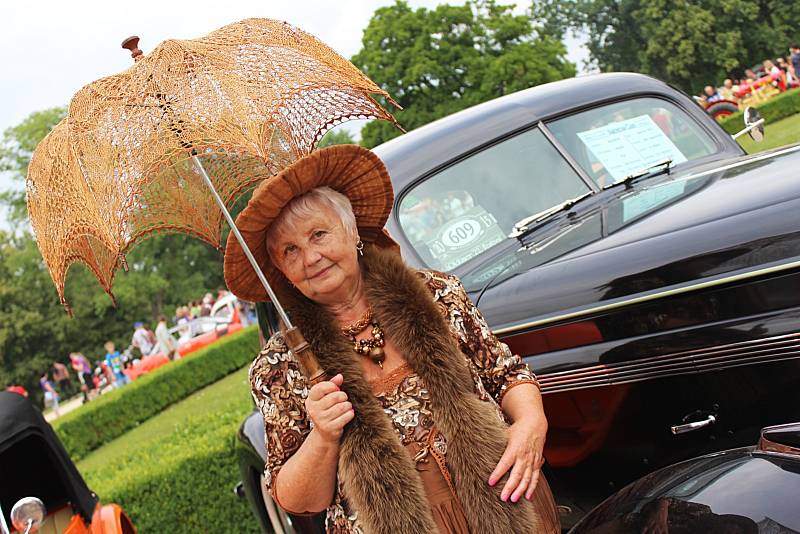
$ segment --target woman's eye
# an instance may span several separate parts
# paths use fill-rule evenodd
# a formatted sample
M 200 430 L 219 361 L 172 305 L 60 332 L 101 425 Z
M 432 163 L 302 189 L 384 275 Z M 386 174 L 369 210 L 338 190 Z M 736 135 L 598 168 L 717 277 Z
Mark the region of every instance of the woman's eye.
M 323 230 L 318 230 L 313 233 L 315 238 L 320 238 L 327 234 L 327 231 Z
M 284 252 L 284 256 L 287 256 L 295 252 L 297 248 L 295 245 L 289 245 L 285 247 Z

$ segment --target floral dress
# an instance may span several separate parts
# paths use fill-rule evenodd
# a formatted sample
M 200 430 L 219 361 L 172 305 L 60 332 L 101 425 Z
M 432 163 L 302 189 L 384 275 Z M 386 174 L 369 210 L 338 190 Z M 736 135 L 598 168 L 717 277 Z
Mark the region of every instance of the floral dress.
M 428 394 L 423 381 L 404 364 L 383 378 L 370 384 L 404 446 L 416 464 L 436 523 L 443 532 L 468 532 L 447 468 L 447 440 L 435 427 Z M 535 376 L 526 364 L 493 335 L 478 309 L 471 301 L 456 277 L 433 271 L 418 271 L 445 316 L 453 337 L 458 343 L 472 374 L 476 395 L 496 408 L 498 417 L 503 418 L 500 406 L 503 397 L 510 388 L 525 383 L 537 384 Z M 282 466 L 300 446 L 311 429 L 311 422 L 306 413 L 304 404 L 309 388 L 296 360 L 287 347 L 281 333 L 275 333 L 250 367 L 251 388 L 256 405 L 264 418 L 268 456 L 265 468 L 265 483 L 270 492 Z M 335 534 L 363 533 L 356 514 L 348 509 L 340 483 L 334 500 L 327 509 L 326 531 Z

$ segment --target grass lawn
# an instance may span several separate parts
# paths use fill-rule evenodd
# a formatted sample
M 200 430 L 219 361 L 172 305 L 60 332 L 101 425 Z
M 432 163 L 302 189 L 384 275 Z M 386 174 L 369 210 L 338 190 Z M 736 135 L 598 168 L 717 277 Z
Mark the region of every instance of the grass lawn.
M 737 139 L 741 146 L 749 153 L 761 152 L 786 145 L 800 142 L 800 113 L 771 124 L 767 123 L 765 129 L 765 138 L 763 142 L 759 143 L 754 142 L 746 133 Z
M 129 513 L 140 532 L 258 532 L 257 525 L 245 502 L 237 499 L 231 489 L 240 478 L 233 447 L 238 426 L 251 409 L 246 367 L 188 397 L 118 438 L 91 453 L 77 465 L 91 489 L 99 495 L 104 503 L 117 502 Z

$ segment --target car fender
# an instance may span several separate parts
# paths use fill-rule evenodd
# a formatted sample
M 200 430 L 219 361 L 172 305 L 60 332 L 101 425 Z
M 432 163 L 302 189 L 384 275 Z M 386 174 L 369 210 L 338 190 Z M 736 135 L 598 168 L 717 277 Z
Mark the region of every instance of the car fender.
M 118 504 L 109 504 L 96 507 L 93 517 L 90 530 L 91 534 L 135 534 L 136 530 L 130 519 Z

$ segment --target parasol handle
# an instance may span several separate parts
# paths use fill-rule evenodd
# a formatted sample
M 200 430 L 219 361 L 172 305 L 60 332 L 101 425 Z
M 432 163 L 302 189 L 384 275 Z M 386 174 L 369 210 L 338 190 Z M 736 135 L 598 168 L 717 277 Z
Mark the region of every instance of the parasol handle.
M 197 155 L 192 153 L 191 158 L 196 170 L 201 176 L 229 225 L 234 235 L 264 288 L 267 292 L 281 319 L 287 327 L 285 338 L 289 347 L 293 352 L 307 378 L 314 384 L 327 379 L 319 363 L 310 346 L 304 338 L 302 334 L 291 322 L 272 289 L 230 214 L 215 188 Z
M 284 332 L 284 337 L 290 350 L 293 352 L 299 363 L 304 374 L 308 378 L 311 386 L 329 379 L 319 363 L 310 346 L 297 327 L 292 327 Z

